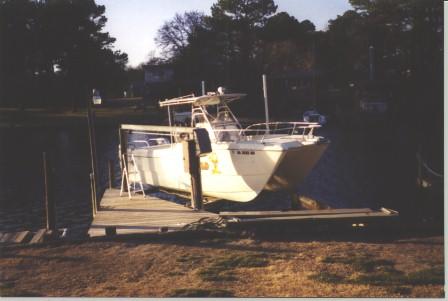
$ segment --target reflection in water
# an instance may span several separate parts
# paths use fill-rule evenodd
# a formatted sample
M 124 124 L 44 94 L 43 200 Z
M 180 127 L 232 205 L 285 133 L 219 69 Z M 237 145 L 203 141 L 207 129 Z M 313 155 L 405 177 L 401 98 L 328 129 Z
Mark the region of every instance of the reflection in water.
M 76 227 L 89 222 L 91 218 L 91 208 L 89 187 L 90 157 L 87 129 L 34 129 L 17 128 L 0 130 L 0 232 L 26 229 L 31 231 L 45 226 L 43 190 L 42 152 L 47 151 L 55 166 L 55 192 L 57 227 Z M 349 132 L 336 128 L 327 127 L 320 130 L 318 134 L 329 138 L 332 142 L 316 167 L 298 189 L 299 193 L 328 204 L 333 207 L 368 207 L 375 208 L 384 206 L 400 210 L 403 205 L 399 201 L 407 198 L 412 191 L 413 176 L 412 155 L 400 151 L 405 148 L 393 139 L 393 134 L 367 134 L 359 131 Z M 96 129 L 99 177 L 100 187 L 105 188 L 107 181 L 107 161 L 113 159 L 115 163 L 116 184 L 119 185 L 118 145 L 117 128 L 108 127 Z M 278 199 L 286 199 L 285 194 L 265 194 L 260 200 L 239 206 L 239 209 L 279 209 L 283 206 L 288 206 L 288 202 L 277 202 Z M 271 200 L 276 200 L 277 204 L 272 206 Z

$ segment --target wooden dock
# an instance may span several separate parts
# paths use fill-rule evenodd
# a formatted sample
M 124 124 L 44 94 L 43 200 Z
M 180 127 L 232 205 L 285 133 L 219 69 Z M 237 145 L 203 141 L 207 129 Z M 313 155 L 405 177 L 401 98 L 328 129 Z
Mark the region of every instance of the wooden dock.
M 145 198 L 140 194 L 133 195 L 131 200 L 126 193 L 121 198 L 119 189 L 107 189 L 102 199 L 100 208 L 93 220 L 88 233 L 92 237 L 106 235 L 106 228 L 116 228 L 116 234 L 152 233 L 164 231 L 174 231 L 181 230 L 184 226 L 198 221 L 203 218 L 213 218 L 220 215 L 204 211 L 195 211 L 192 209 L 176 203 L 158 198 L 154 196 L 148 195 Z
M 126 192 L 121 198 L 119 189 L 107 189 L 102 199 L 100 208 L 93 220 L 88 233 L 92 237 L 106 235 L 106 228 L 114 234 L 131 234 L 165 232 L 182 230 L 184 226 L 197 222 L 204 218 L 221 218 L 234 225 L 240 224 L 292 222 L 297 223 L 309 221 L 321 221 L 364 222 L 386 218 L 398 217 L 398 212 L 389 209 L 373 210 L 368 208 L 348 209 L 293 210 L 289 211 L 256 211 L 234 212 L 221 212 L 217 214 L 205 211 L 197 211 L 182 205 L 150 195 L 144 197 L 140 194 L 133 195 L 130 200 Z
M 220 212 L 220 217 L 225 218 L 231 223 L 257 223 L 280 222 L 285 222 L 285 221 L 297 223 L 303 221 L 322 221 L 363 222 L 388 218 L 398 217 L 399 213 L 393 210 L 385 208 L 381 208 L 380 210 L 375 210 L 368 208 L 344 208 L 342 209 L 328 209 L 308 210 L 274 211 L 256 211 L 234 212 Z

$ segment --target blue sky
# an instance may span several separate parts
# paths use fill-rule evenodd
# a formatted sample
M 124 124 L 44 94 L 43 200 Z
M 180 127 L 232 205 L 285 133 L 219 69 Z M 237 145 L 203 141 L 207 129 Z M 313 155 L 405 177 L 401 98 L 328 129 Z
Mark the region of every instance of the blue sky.
M 210 7 L 218 0 L 103 0 L 96 0 L 97 4 L 106 5 L 106 12 L 105 14 L 108 19 L 105 29 L 116 39 L 115 48 L 123 51 L 129 55 L 129 65 L 135 66 L 147 60 L 149 54 L 154 50 L 157 55 L 158 51 L 154 40 L 157 30 L 162 26 L 165 21 L 169 20 L 177 13 L 194 10 L 210 14 Z M 300 21 L 307 19 L 313 22 L 318 30 L 325 30 L 329 19 L 333 19 L 338 15 L 340 15 L 351 7 L 347 0 L 274 0 L 278 7 L 278 12 L 285 11 L 297 18 Z

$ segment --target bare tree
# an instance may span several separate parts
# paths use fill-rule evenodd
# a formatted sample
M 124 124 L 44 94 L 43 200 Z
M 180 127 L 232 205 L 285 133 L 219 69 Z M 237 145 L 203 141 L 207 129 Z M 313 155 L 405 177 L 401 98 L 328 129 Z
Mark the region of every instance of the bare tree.
M 172 20 L 165 22 L 163 26 L 158 31 L 155 41 L 165 52 L 164 57 L 172 57 L 181 52 L 187 47 L 189 38 L 193 35 L 197 29 L 205 26 L 204 15 L 202 12 L 192 11 L 181 14 L 176 14 Z

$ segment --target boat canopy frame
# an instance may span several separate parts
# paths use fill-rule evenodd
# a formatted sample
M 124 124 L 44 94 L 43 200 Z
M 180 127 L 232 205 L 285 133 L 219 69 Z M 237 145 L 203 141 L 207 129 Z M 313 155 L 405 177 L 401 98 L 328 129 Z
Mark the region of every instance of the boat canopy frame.
M 182 105 L 186 105 L 190 104 L 194 106 L 199 106 L 216 105 L 224 103 L 228 103 L 232 101 L 240 99 L 246 96 L 246 94 L 239 93 L 223 94 L 218 94 L 214 92 L 210 92 L 206 95 L 200 96 L 196 96 L 192 94 L 187 95 L 171 99 L 167 99 L 163 101 L 159 101 L 159 106 L 162 107 L 177 106 Z
M 193 128 L 197 122 L 195 118 L 200 116 L 204 119 L 204 123 L 210 125 L 211 137 L 216 143 L 234 141 L 250 141 L 255 135 L 262 142 L 270 138 L 277 138 L 281 136 L 300 136 L 303 141 L 314 139 L 314 129 L 322 126 L 314 122 L 273 122 L 252 124 L 244 129 L 227 104 L 232 101 L 243 98 L 246 94 L 237 93 L 231 94 L 219 94 L 214 92 L 210 92 L 206 95 L 198 96 L 191 94 L 159 102 L 160 107 L 167 107 L 168 111 L 169 126 L 172 126 L 171 111 L 171 106 L 191 105 L 191 127 Z M 233 122 L 236 128 L 217 127 L 214 121 L 219 121 L 219 117 L 220 113 L 229 113 L 230 117 L 229 122 Z M 217 106 L 217 115 L 213 121 L 206 107 L 209 106 Z M 231 140 L 221 138 L 225 137 L 234 136 Z

